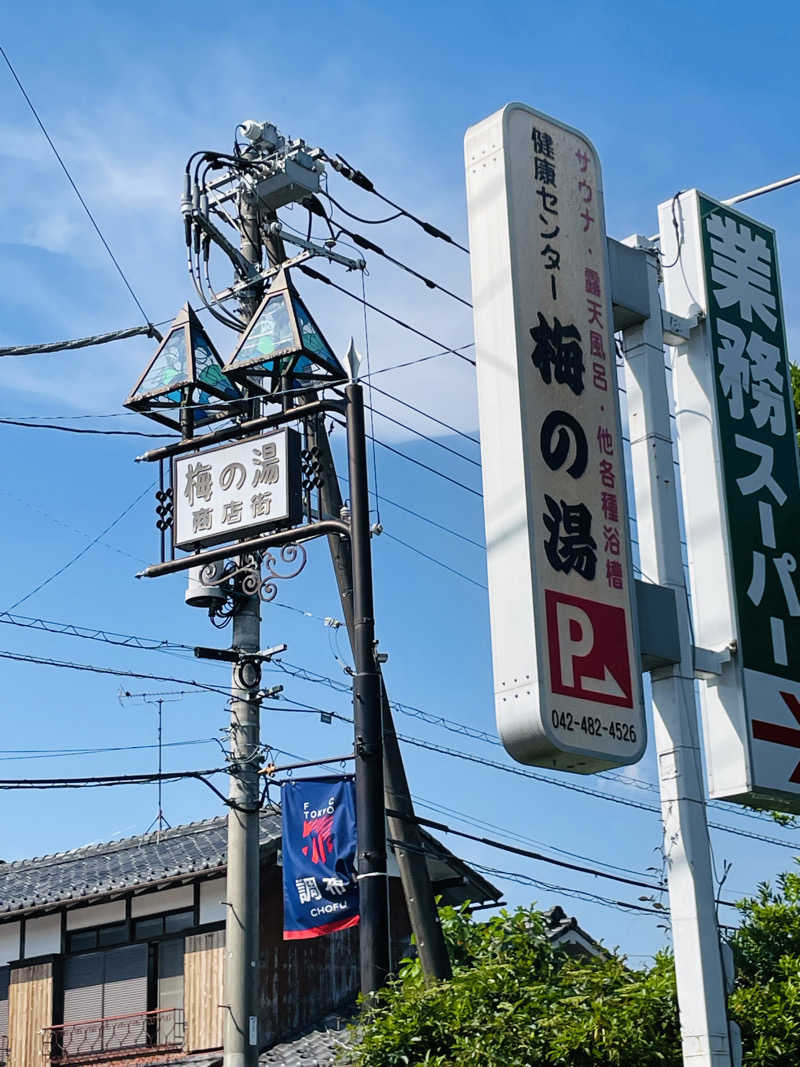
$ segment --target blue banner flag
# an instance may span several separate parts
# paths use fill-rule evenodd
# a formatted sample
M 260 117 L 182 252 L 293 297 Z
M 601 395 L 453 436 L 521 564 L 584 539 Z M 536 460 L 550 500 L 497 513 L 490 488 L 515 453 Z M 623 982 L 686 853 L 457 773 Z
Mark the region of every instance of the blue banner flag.
M 332 778 L 289 780 L 282 785 L 282 841 L 283 863 L 284 940 L 315 938 L 359 923 L 358 883 L 356 877 L 356 849 L 355 784 L 352 777 Z

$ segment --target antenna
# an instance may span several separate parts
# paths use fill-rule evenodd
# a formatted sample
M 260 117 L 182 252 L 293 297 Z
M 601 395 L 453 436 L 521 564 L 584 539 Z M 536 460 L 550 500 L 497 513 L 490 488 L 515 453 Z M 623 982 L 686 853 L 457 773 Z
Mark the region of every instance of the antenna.
M 158 757 L 157 768 L 159 777 L 162 773 L 163 762 L 162 741 L 162 707 L 164 702 L 177 702 L 182 700 L 182 692 L 154 692 L 132 693 L 120 688 L 119 697 L 120 704 L 124 706 L 124 701 L 130 701 L 136 704 L 149 704 L 157 707 L 157 743 Z M 155 818 L 146 829 L 145 833 L 149 833 L 155 828 L 158 838 L 162 829 L 170 829 L 171 825 L 164 814 L 162 798 L 162 781 L 160 776 L 157 783 L 157 813 Z

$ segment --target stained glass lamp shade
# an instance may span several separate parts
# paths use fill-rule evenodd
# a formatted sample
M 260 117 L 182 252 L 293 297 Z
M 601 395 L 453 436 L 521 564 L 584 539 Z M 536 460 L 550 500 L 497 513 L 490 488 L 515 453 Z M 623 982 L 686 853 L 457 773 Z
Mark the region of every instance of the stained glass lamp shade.
M 124 406 L 144 414 L 163 424 L 177 429 L 181 428 L 179 407 L 183 403 L 192 405 L 195 425 L 201 425 L 226 416 L 227 409 L 213 406 L 215 400 L 232 402 L 243 399 L 239 388 L 224 375 L 221 359 L 194 312 L 187 303 L 177 316 L 144 373 L 125 402 Z
M 287 376 L 296 384 L 346 379 L 346 374 L 285 272 L 281 271 L 265 296 L 224 369 L 226 374 L 235 378 L 254 379 L 269 379 L 269 384 L 262 380 L 262 387 L 268 392 L 280 390 L 282 377 Z

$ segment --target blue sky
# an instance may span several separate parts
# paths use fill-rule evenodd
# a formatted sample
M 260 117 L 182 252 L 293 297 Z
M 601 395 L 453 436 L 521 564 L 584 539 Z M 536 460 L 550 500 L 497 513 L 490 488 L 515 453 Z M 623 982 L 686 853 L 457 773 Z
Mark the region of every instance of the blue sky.
M 608 232 L 615 237 L 656 231 L 656 205 L 692 185 L 722 199 L 798 171 L 793 6 L 773 3 L 765 20 L 743 4 L 569 4 L 408 3 L 402 7 L 308 1 L 298 9 L 242 2 L 232 19 L 210 4 L 38 5 L 35 26 L 21 7 L 5 16 L 2 42 L 150 318 L 169 320 L 193 293 L 185 270 L 179 201 L 184 160 L 197 148 L 230 149 L 235 124 L 248 117 L 271 119 L 284 131 L 351 159 L 389 196 L 466 242 L 462 144 L 466 127 L 515 98 L 587 131 L 603 162 Z M 204 613 L 184 607 L 182 577 L 137 582 L 135 572 L 158 554 L 148 467 L 132 462 L 147 442 L 3 426 L 3 609 L 7 609 L 83 549 L 144 492 L 146 496 L 83 557 L 14 610 L 18 614 L 193 644 L 229 640 L 210 627 Z M 481 499 L 378 448 L 378 492 L 446 527 L 441 530 L 384 501 L 380 515 L 387 534 L 374 542 L 377 624 L 391 699 L 492 734 L 494 726 L 484 552 L 446 530 L 482 542 Z M 48 341 L 137 324 L 139 314 L 83 214 L 7 70 L 0 71 L 0 345 Z M 653 752 L 621 780 L 555 778 L 550 785 L 406 744 L 404 749 L 413 790 L 429 816 L 464 827 L 481 819 L 496 827 L 482 831 L 542 850 L 565 849 L 600 869 L 660 870 L 658 816 L 562 787 L 578 783 L 645 806 L 657 803 Z M 124 773 L 154 767 L 153 749 L 19 759 L 21 750 L 153 745 L 155 707 L 118 699 L 119 689 L 154 692 L 185 687 L 0 660 L 5 712 L 0 777 Z M 152 343 L 140 338 L 87 352 L 0 360 L 0 417 L 115 415 L 152 351 Z M 155 815 L 155 789 L 1 794 L 0 858 L 36 855 L 146 830 Z M 341 615 L 325 544 L 318 544 L 302 577 L 282 587 L 277 603 L 264 609 L 264 644 L 287 643 L 286 661 L 345 682 L 346 639 L 322 620 Z M 225 685 L 228 670 L 176 653 L 144 652 L 0 624 L 0 650 Z M 470 310 L 378 261 L 369 263 L 366 297 L 450 346 L 472 338 Z M 376 385 L 474 435 L 477 429 L 473 375 L 466 363 L 447 357 L 376 377 Z M 732 811 L 713 810 L 714 822 L 780 839 L 788 848 L 712 830 L 716 868 L 733 863 L 724 893 L 736 896 L 791 865 L 796 834 Z M 497 877 L 509 902 L 562 903 L 594 934 L 639 959 L 667 940 L 662 921 Z M 188 694 L 164 705 L 165 742 L 202 741 L 165 750 L 167 768 L 217 767 L 227 714 L 222 696 Z M 376 407 L 469 457 L 459 459 L 376 415 L 376 436 L 479 491 L 477 447 L 375 394 Z M 468 298 L 467 256 L 401 221 L 368 232 L 385 249 Z M 749 210 L 778 231 L 790 351 L 797 351 L 798 318 L 792 296 L 800 280 L 797 210 L 800 186 L 754 201 Z M 263 740 L 309 758 L 345 753 L 349 727 L 288 710 L 263 713 Z M 558 886 L 636 903 L 638 890 L 447 839 L 466 858 Z M 301 291 L 333 346 L 342 354 L 351 335 L 365 348 L 360 306 L 305 281 Z M 425 354 L 436 348 L 372 314 L 367 323 L 373 370 Z M 513 766 L 499 747 L 422 721 L 398 713 L 398 729 L 411 736 Z M 172 824 L 220 813 L 217 800 L 199 784 L 166 786 L 165 813 Z M 286 697 L 347 714 L 347 693 L 283 677 Z M 353 211 L 375 218 L 380 204 L 331 176 L 331 191 Z M 157 430 L 140 417 L 125 416 L 77 423 L 94 428 Z M 233 334 L 211 331 L 223 354 L 233 350 Z M 422 557 L 421 551 L 467 576 L 471 582 Z M 357 279 L 335 275 L 355 293 Z

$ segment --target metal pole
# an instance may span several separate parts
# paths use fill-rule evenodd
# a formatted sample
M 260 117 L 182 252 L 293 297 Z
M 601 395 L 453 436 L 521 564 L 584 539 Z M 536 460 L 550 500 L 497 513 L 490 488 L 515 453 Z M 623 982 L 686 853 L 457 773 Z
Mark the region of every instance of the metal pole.
M 688 1067 L 732 1067 L 724 982 L 701 765 L 694 680 L 693 645 L 680 543 L 681 538 L 664 357 L 657 255 L 647 255 L 650 316 L 644 323 L 623 331 L 631 447 L 642 572 L 646 577 L 674 590 L 679 623 L 681 663 L 651 672 L 652 694 L 670 908 L 684 1064 Z M 623 242 L 634 247 L 649 247 L 647 239 L 634 237 Z
M 158 790 L 157 831 L 160 832 L 164 820 L 162 801 L 162 782 L 161 778 L 162 770 L 162 713 L 163 701 L 160 697 L 157 701 L 158 710 L 157 731 L 158 757 L 158 773 L 159 777 L 157 786 Z
M 260 672 L 241 660 L 234 666 L 231 693 L 230 750 L 231 766 L 229 793 L 225 952 L 224 963 L 224 986 L 227 1009 L 224 1032 L 224 1067 L 258 1067 L 259 890 L 260 860 L 259 783 L 260 706 L 255 697 Z M 232 649 L 241 653 L 258 652 L 260 645 L 260 603 L 258 595 L 237 594 L 232 626 Z M 257 207 L 243 188 L 240 207 L 243 225 L 242 252 L 252 263 L 261 264 L 261 251 Z M 245 291 L 242 298 L 251 316 L 260 301 L 258 286 Z
M 355 670 L 353 680 L 356 786 L 356 809 L 358 833 L 358 870 L 360 913 L 359 927 L 361 991 L 366 997 L 384 986 L 389 971 L 388 883 L 387 879 L 380 682 L 376 659 L 366 451 L 365 442 L 363 390 L 356 382 L 346 386 L 352 554 Z
M 404 817 L 388 816 L 389 833 L 395 842 L 394 853 L 398 864 L 407 909 L 423 972 L 427 980 L 447 980 L 453 975 L 424 853 L 422 837 L 413 821 L 415 814 L 385 683 L 380 675 L 384 755 L 384 790 L 386 807 Z M 343 502 L 334 466 L 323 418 L 316 417 L 308 422 L 313 442 L 319 450 L 321 477 L 320 504 L 322 516 L 339 516 Z M 328 540 L 350 644 L 354 648 L 353 589 L 352 561 L 344 540 L 339 534 L 331 534 Z

